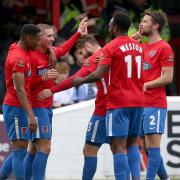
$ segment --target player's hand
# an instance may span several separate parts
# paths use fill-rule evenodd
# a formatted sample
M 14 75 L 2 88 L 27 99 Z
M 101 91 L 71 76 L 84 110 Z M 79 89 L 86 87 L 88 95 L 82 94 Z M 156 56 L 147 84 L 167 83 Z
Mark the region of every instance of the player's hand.
M 28 117 L 28 122 L 29 120 L 28 124 L 29 122 L 29 130 L 32 132 L 36 132 L 38 126 L 37 121 L 34 115 L 32 115 Z
M 50 79 L 56 79 L 58 77 L 58 73 L 56 69 L 49 69 L 42 77 L 43 81 L 46 81 Z
M 43 100 L 52 96 L 53 95 L 50 89 L 46 89 L 42 90 L 38 95 L 38 98 L 39 100 Z
M 141 41 L 142 37 L 142 36 L 138 30 L 136 33 L 131 36 L 132 38 L 138 41 Z
M 100 55 L 94 58 L 94 63 L 98 64 L 101 60 L 105 59 L 104 54 L 102 52 Z
M 144 92 L 147 91 L 148 88 L 147 83 L 144 83 L 143 90 Z
M 80 34 L 83 35 L 87 34 L 87 27 L 88 21 L 87 23 L 88 19 L 87 17 L 84 17 L 81 21 L 78 28 L 78 32 L 82 33 Z
M 75 86 L 76 87 L 81 85 L 82 83 L 83 85 L 83 80 L 82 82 L 83 78 L 79 77 L 75 77 L 72 82 L 73 86 Z

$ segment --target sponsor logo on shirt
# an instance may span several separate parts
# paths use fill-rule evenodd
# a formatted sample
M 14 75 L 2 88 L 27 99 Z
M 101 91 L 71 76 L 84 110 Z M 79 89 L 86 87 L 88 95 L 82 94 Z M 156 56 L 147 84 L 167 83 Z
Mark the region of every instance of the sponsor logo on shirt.
M 148 70 L 152 69 L 152 65 L 147 63 L 148 62 L 143 62 L 143 70 Z
M 38 68 L 36 72 L 36 75 L 42 76 L 43 75 L 50 69 L 52 68 L 52 65 L 50 65 L 45 67 L 39 66 L 38 67 Z
M 154 57 L 156 53 L 156 51 L 155 50 L 151 50 L 149 53 L 150 58 L 151 57 Z

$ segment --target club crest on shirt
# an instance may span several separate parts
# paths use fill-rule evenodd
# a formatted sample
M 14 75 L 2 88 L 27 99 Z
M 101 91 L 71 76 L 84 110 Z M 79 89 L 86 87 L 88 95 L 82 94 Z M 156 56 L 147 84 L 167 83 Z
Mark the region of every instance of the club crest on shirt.
M 26 127 L 21 127 L 21 131 L 23 135 L 27 134 L 27 132 L 28 128 Z
M 156 51 L 155 50 L 151 50 L 149 53 L 150 58 L 151 57 L 154 57 L 156 53 Z
M 22 59 L 18 61 L 17 65 L 20 67 L 24 67 L 25 65 L 23 60 Z
M 48 132 L 48 126 L 41 126 L 41 131 L 43 134 L 47 134 Z
M 143 70 L 148 70 L 152 69 L 152 65 L 147 63 L 148 62 L 143 62 Z
M 168 60 L 166 61 L 172 62 L 173 61 L 173 57 L 172 54 L 169 54 L 168 56 Z

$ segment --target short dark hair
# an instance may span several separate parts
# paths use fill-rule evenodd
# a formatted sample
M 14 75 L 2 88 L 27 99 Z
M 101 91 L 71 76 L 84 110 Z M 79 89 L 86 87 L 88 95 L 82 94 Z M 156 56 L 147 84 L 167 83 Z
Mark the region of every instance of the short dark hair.
M 146 9 L 142 15 L 144 16 L 147 15 L 151 16 L 153 24 L 157 24 L 159 25 L 158 30 L 160 34 L 165 24 L 167 24 L 168 20 L 166 14 L 161 10 L 157 10 L 147 9 L 147 11 Z
M 131 24 L 131 21 L 128 14 L 127 13 L 118 11 L 118 12 L 115 13 L 113 17 L 113 26 L 116 26 L 119 31 L 124 32 L 128 32 L 129 28 Z
M 93 35 L 89 34 L 88 35 L 84 35 L 80 36 L 77 42 L 76 41 L 76 46 L 77 48 L 81 48 L 86 42 L 88 42 L 92 44 L 100 44 L 98 42 Z
M 27 35 L 36 35 L 42 31 L 35 25 L 33 24 L 27 24 L 23 25 L 23 27 L 21 29 L 21 37 L 23 37 Z

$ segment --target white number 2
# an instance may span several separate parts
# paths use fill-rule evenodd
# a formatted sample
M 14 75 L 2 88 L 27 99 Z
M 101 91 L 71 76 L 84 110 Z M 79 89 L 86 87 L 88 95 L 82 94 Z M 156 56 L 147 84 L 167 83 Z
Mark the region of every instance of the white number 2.
M 132 55 L 129 55 L 125 56 L 125 61 L 127 64 L 127 76 L 128 78 L 132 78 Z M 137 65 L 137 72 L 138 70 L 137 74 L 139 80 L 141 76 L 141 56 L 136 56 L 135 58 Z
M 151 115 L 150 118 L 150 126 L 152 126 L 156 125 L 155 120 L 155 116 Z

